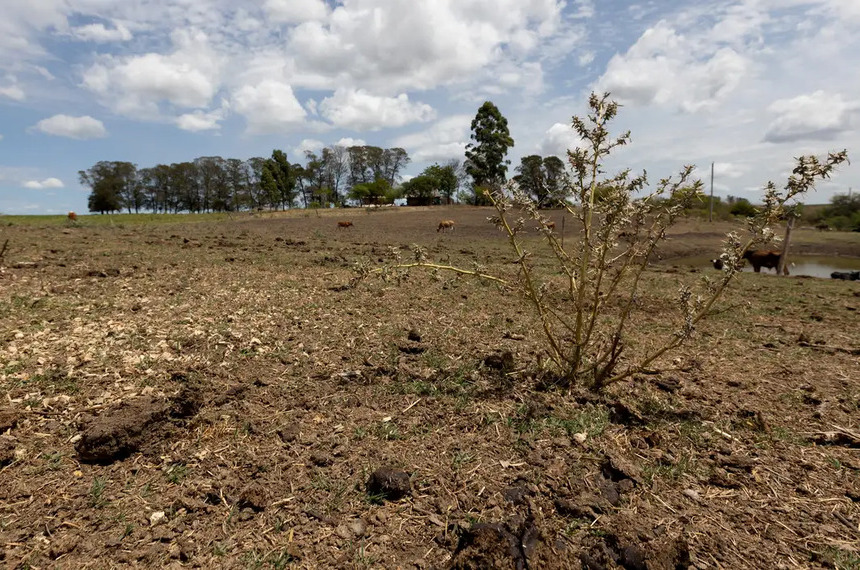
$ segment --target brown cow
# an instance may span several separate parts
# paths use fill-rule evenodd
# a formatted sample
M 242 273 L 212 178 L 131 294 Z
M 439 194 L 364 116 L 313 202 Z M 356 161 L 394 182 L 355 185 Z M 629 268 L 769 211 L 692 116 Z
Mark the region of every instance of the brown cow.
M 76 222 L 77 220 L 77 215 L 74 211 L 70 211 L 69 213 L 68 211 L 67 217 L 70 222 Z
M 444 230 L 450 229 L 451 231 L 455 231 L 455 221 L 451 220 L 443 220 L 438 224 L 437 232 Z
M 352 221 L 338 221 L 338 228 L 346 228 L 353 227 L 353 225 Z
M 748 250 L 743 255 L 743 259 L 749 260 L 753 267 L 755 272 L 759 273 L 762 267 L 777 270 L 781 254 L 779 251 L 767 250 Z M 783 275 L 789 275 L 789 271 L 786 263 L 783 269 Z

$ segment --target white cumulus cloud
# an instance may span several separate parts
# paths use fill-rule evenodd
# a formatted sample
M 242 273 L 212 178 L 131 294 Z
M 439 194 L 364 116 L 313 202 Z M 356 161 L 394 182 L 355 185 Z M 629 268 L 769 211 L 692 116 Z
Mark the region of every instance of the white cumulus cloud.
M 132 34 L 127 27 L 119 23 L 114 29 L 107 29 L 103 23 L 95 23 L 72 28 L 70 33 L 77 39 L 84 41 L 91 41 L 97 43 L 104 43 L 120 41 L 127 41 L 132 38 Z
M 395 93 L 407 89 L 427 89 L 443 85 L 474 82 L 476 74 L 505 61 L 511 56 L 519 60 L 538 55 L 542 47 L 567 31 L 561 26 L 563 1 L 557 0 L 498 0 L 494 1 L 414 0 L 407 2 L 391 2 L 387 0 L 355 0 L 338 4 L 325 21 L 306 22 L 289 31 L 287 49 L 294 54 L 296 70 L 308 84 L 334 89 L 345 84 L 364 86 L 377 92 Z
M 333 143 L 327 143 L 317 139 L 309 138 L 303 139 L 297 146 L 293 148 L 293 153 L 298 156 L 304 156 L 305 152 L 308 151 L 316 153 L 320 153 L 324 148 L 332 146 L 348 148 L 354 146 L 363 146 L 367 144 L 366 140 L 349 137 L 344 137 Z
M 22 184 L 24 188 L 33 189 L 43 189 L 60 188 L 64 187 L 64 183 L 58 178 L 51 177 L 41 181 L 33 180 L 26 181 Z
M 316 139 L 303 139 L 299 144 L 294 150 L 296 154 L 300 156 L 304 156 L 305 152 L 318 152 L 326 146 L 324 142 Z
M 208 112 L 201 110 L 196 110 L 192 112 L 181 115 L 175 119 L 177 125 L 180 129 L 192 132 L 211 130 L 217 130 L 221 128 L 219 122 L 225 118 L 226 114 L 226 107 Z
M 232 108 L 238 113 L 246 118 L 249 132 L 255 134 L 262 134 L 281 133 L 295 130 L 304 123 L 307 113 L 295 96 L 291 85 L 275 80 L 265 80 L 255 85 L 246 85 L 237 90 L 232 97 Z
M 468 115 L 452 115 L 436 122 L 427 129 L 399 137 L 394 140 L 394 146 L 406 149 L 415 162 L 432 161 L 442 161 L 454 158 L 462 158 L 468 141 L 472 117 Z
M 4 96 L 16 101 L 23 101 L 26 96 L 24 91 L 17 85 L 11 85 L 6 87 L 0 87 L 0 95 Z
M 50 135 L 66 137 L 81 140 L 83 140 L 106 137 L 108 133 L 101 121 L 90 116 L 71 116 L 63 114 L 59 114 L 40 121 L 33 127 L 37 130 Z
M 263 7 L 270 20 L 279 23 L 288 23 L 292 24 L 315 20 L 322 20 L 328 15 L 329 11 L 326 3 L 322 0 L 266 0 Z
M 173 33 L 173 42 L 176 47 L 175 51 L 167 55 L 152 53 L 127 57 L 104 56 L 101 61 L 90 67 L 84 74 L 82 85 L 101 96 L 104 102 L 122 114 L 152 116 L 157 116 L 160 102 L 167 102 L 177 107 L 191 108 L 207 106 L 218 90 L 220 82 L 221 60 L 212 48 L 205 33 L 181 31 Z
M 364 139 L 348 137 L 343 137 L 333 144 L 336 146 L 348 147 L 357 146 L 365 146 L 368 144 Z
M 744 165 L 738 163 L 728 162 L 715 162 L 713 170 L 715 178 L 722 178 L 737 179 L 743 177 L 748 172 L 748 168 Z M 700 175 L 704 177 L 709 176 L 709 171 L 703 170 Z
M 789 99 L 776 100 L 767 109 L 777 117 L 770 123 L 764 138 L 769 142 L 791 142 L 801 140 L 831 140 L 841 133 L 852 128 L 857 122 L 860 110 L 860 101 L 845 101 L 841 94 L 827 93 L 821 89 L 808 95 L 802 95 Z
M 646 30 L 632 47 L 624 54 L 616 54 L 610 60 L 604 73 L 597 82 L 595 90 L 599 92 L 608 91 L 619 101 L 644 105 L 653 104 L 675 106 L 686 112 L 694 112 L 700 109 L 714 106 L 726 98 L 750 72 L 751 64 L 748 58 L 723 42 L 707 42 L 693 34 L 689 35 L 680 34 L 668 23 L 661 21 L 655 26 Z
M 851 21 L 860 23 L 860 3 L 854 2 L 850 0 L 825 0 L 824 3 L 827 7 L 837 18 L 851 22 Z
M 542 155 L 555 156 L 565 159 L 567 150 L 571 150 L 579 146 L 581 140 L 574 130 L 570 125 L 561 123 L 555 123 L 546 131 L 540 145 Z
M 2 0 L 2 17 L 0 17 L 0 69 L 12 68 L 24 61 L 31 61 L 44 56 L 47 50 L 40 44 L 40 34 L 48 29 L 64 30 L 67 25 L 65 12 L 67 0 Z
M 382 128 L 399 127 L 416 122 L 425 122 L 435 118 L 435 112 L 430 105 L 417 102 L 413 103 L 405 93 L 394 97 L 377 96 L 363 90 L 339 89 L 332 96 L 324 99 L 319 105 L 319 113 L 336 126 L 358 130 L 378 130 Z

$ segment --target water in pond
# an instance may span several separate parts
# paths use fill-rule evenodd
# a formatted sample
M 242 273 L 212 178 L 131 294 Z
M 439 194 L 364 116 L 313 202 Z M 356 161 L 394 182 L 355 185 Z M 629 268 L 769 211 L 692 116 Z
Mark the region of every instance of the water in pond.
M 847 272 L 860 270 L 860 258 L 806 255 L 793 255 L 790 259 L 789 272 L 793 275 L 800 275 L 829 278 L 832 272 Z M 682 267 L 683 266 L 709 269 L 714 270 L 709 257 L 701 256 L 695 256 L 668 260 L 664 263 L 674 266 Z M 761 273 L 776 274 L 774 269 L 762 268 Z M 747 263 L 742 269 L 746 272 L 752 272 L 753 268 Z

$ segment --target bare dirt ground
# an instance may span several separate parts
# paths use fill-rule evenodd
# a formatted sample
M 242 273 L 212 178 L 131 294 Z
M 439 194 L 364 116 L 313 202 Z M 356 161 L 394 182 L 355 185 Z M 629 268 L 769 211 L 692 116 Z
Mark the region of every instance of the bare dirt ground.
M 91 226 L 0 227 L 0 245 L 8 239 L 0 280 L 0 563 L 9 568 L 627 568 L 860 568 L 860 282 L 743 273 L 695 338 L 649 373 L 612 387 L 603 395 L 547 388 L 536 370 L 543 351 L 536 321 L 528 308 L 490 283 L 417 271 L 402 284 L 372 280 L 347 289 L 356 261 L 382 267 L 393 247 L 424 246 L 431 260 L 511 274 L 516 268 L 486 209 L 455 208 L 238 217 L 230 221 L 172 225 Z M 660 252 L 665 261 L 646 273 L 641 315 L 629 342 L 646 344 L 667 330 L 663 315 L 673 309 L 665 293 L 707 270 L 672 267 L 671 258 L 715 253 L 723 233 L 738 226 L 685 221 Z M 793 251 L 860 257 L 860 235 L 797 231 Z M 454 232 L 436 232 L 440 218 L 458 221 Z M 354 221 L 352 228 L 337 228 L 338 219 Z

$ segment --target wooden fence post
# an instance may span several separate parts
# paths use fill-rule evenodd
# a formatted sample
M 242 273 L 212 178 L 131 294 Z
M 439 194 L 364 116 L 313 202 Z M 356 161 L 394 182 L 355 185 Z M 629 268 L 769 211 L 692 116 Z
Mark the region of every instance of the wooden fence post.
M 790 245 L 791 234 L 796 218 L 791 212 L 787 220 L 785 235 L 783 242 L 783 245 L 777 268 L 777 275 L 788 275 L 789 273 L 787 266 L 787 256 Z

